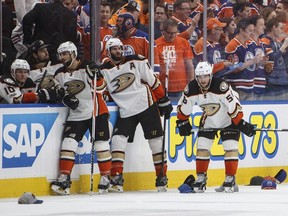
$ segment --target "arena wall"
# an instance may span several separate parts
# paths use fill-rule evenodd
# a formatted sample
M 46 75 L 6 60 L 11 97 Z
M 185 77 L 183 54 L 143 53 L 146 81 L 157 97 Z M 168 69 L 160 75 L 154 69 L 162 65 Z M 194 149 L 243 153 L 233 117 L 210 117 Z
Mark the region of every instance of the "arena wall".
M 0 105 L 0 120 L 1 124 L 0 135 L 0 149 L 2 153 L 0 163 L 0 198 L 19 197 L 25 190 L 40 195 L 47 195 L 51 193 L 49 184 L 60 175 L 58 166 L 62 132 L 68 111 L 66 107 L 60 105 L 38 104 L 31 105 Z M 274 176 L 281 168 L 288 169 L 288 156 L 288 132 L 261 131 L 251 138 L 241 134 L 239 145 L 239 169 L 237 175 L 237 183 L 241 185 L 249 184 L 250 178 L 257 175 L 264 176 L 270 175 Z M 195 175 L 195 160 L 197 133 L 187 137 L 180 137 L 176 128 L 176 104 L 174 104 L 174 111 L 167 125 L 166 138 L 166 146 L 168 162 L 168 170 L 169 188 L 177 188 L 189 174 Z M 155 190 L 155 176 L 151 152 L 147 142 L 144 138 L 140 126 L 138 126 L 135 137 L 134 142 L 127 145 L 126 158 L 124 169 L 124 190 Z M 287 113 L 288 103 L 281 102 L 265 103 L 267 102 L 258 103 L 246 102 L 243 106 L 245 119 L 260 128 L 287 128 L 288 117 Z M 90 157 L 91 145 L 88 131 L 79 145 L 75 166 L 72 173 L 72 193 L 87 193 L 90 188 Z M 223 152 L 221 141 L 218 136 L 213 144 L 211 160 L 208 173 L 208 186 L 214 186 L 219 185 L 223 182 L 225 175 L 224 171 Z M 199 108 L 193 111 L 191 122 L 196 129 L 202 112 Z M 117 115 L 117 108 L 112 102 L 109 106 L 111 125 L 114 125 Z M 99 179 L 99 171 L 96 161 L 94 167 L 94 191 L 97 191 L 97 186 Z

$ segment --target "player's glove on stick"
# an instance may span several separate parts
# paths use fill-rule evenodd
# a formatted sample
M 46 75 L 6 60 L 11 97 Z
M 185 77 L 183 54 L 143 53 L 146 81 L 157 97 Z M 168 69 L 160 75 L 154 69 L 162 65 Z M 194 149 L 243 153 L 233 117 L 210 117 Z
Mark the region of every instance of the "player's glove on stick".
M 42 103 L 57 103 L 57 94 L 55 90 L 53 89 L 40 89 L 38 92 L 39 102 Z
M 238 126 L 238 129 L 242 132 L 249 137 L 253 137 L 251 136 L 255 135 L 256 131 L 253 129 L 255 129 L 254 125 L 251 124 L 242 119 L 237 126 Z
M 188 119 L 186 120 L 178 120 L 176 121 L 177 127 L 179 130 L 180 137 L 181 136 L 188 136 L 192 134 L 192 127 Z
M 71 96 L 68 94 L 67 94 L 63 97 L 62 102 L 63 104 L 68 107 L 72 109 L 73 110 L 74 110 L 78 107 L 79 103 L 79 100 L 74 96 L 75 95 Z
M 172 106 L 170 101 L 168 97 L 166 96 L 158 100 L 158 108 L 161 116 L 165 115 L 165 119 L 169 119 L 170 117 L 170 115 L 173 110 L 173 106 Z
M 101 78 L 103 78 L 103 76 L 100 72 L 99 66 L 96 63 L 92 62 L 91 64 L 87 65 L 87 74 L 89 77 L 89 78 L 93 80 L 96 73 L 97 79 L 97 80 Z

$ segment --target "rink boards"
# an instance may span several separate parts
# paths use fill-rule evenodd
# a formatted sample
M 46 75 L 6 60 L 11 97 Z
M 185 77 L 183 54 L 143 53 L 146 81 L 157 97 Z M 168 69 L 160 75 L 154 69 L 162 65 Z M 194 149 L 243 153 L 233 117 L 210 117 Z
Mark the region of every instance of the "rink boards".
M 50 193 L 49 186 L 50 182 L 59 176 L 59 156 L 62 132 L 67 114 L 67 108 L 59 105 L 37 105 L 0 105 L 1 136 L 0 147 L 1 152 L 0 169 L 0 197 L 16 197 L 25 191 L 35 192 L 39 195 L 46 195 Z M 288 153 L 288 132 L 261 131 L 251 138 L 241 134 L 239 145 L 239 168 L 237 176 L 237 184 L 248 184 L 251 177 L 257 175 L 264 176 L 269 175 L 273 176 L 282 168 L 287 169 L 288 165 L 287 157 Z M 195 175 L 195 160 L 197 133 L 187 137 L 180 137 L 176 128 L 176 105 L 174 105 L 174 111 L 171 118 L 167 124 L 166 137 L 166 144 L 168 167 L 169 188 L 177 188 L 189 174 Z M 149 190 L 155 188 L 155 176 L 151 153 L 148 143 L 144 138 L 141 126 L 137 126 L 134 142 L 127 145 L 126 154 L 126 160 L 124 166 L 124 175 L 125 183 L 124 190 Z M 245 119 L 260 128 L 270 127 L 283 129 L 288 128 L 288 118 L 287 114 L 288 103 L 279 102 L 267 103 L 247 103 L 243 104 Z M 73 185 L 71 189 L 72 193 L 84 193 L 90 190 L 90 170 L 91 146 L 89 133 L 87 132 L 79 145 L 76 158 L 76 162 L 72 174 Z M 221 140 L 218 136 L 214 141 L 212 149 L 208 175 L 208 185 L 214 186 L 222 183 L 225 175 L 223 158 L 224 152 L 221 144 Z M 193 111 L 191 122 L 194 127 L 198 127 L 201 114 L 201 110 L 198 108 Z M 117 113 L 117 107 L 113 104 L 109 104 L 111 126 L 115 124 Z M 94 162 L 94 191 L 96 191 L 99 178 L 98 162 Z

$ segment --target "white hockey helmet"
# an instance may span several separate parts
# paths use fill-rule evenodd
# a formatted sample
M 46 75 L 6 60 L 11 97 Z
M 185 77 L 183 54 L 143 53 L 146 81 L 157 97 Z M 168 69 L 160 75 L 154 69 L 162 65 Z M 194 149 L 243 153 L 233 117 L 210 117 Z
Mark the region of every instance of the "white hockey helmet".
M 205 61 L 202 62 L 199 62 L 196 67 L 195 71 L 195 75 L 196 81 L 197 81 L 199 86 L 204 90 L 210 89 L 209 88 L 211 84 L 212 76 L 213 67 L 209 62 Z M 209 84 L 206 86 L 202 86 L 198 79 L 199 76 L 203 76 L 205 75 L 209 75 L 210 81 L 209 79 Z
M 198 76 L 206 75 L 210 75 L 212 76 L 213 67 L 212 66 L 209 62 L 205 61 L 203 62 L 199 62 L 196 67 L 195 71 L 195 75 Z
M 105 48 L 109 57 L 111 57 L 110 51 L 111 47 L 117 46 L 121 46 L 120 47 L 123 51 L 123 44 L 120 39 L 116 38 L 110 38 L 106 43 Z
M 67 52 L 66 51 L 70 53 L 70 56 L 74 51 L 75 57 L 76 59 L 77 55 L 77 48 L 73 42 L 69 41 L 68 41 L 66 42 L 65 42 L 59 45 L 58 50 L 57 48 L 57 53 L 59 54 L 63 52 Z
M 11 73 L 12 77 L 16 78 L 15 77 L 15 73 L 17 69 L 21 69 L 28 70 L 29 73 L 30 69 L 30 66 L 26 60 L 20 59 L 15 59 L 15 60 L 11 65 Z

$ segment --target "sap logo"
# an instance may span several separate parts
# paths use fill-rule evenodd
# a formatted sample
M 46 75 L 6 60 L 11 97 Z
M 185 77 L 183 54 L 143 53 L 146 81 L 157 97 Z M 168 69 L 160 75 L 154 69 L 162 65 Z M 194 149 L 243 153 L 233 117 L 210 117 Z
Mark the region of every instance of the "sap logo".
M 20 114 L 22 115 L 13 114 L 3 115 L 3 131 L 2 142 L 3 146 L 2 151 L 3 155 L 2 160 L 2 167 L 5 168 L 28 167 L 32 167 L 32 166 L 44 143 L 55 121 L 58 116 L 58 113 L 45 113 L 41 114 Z

